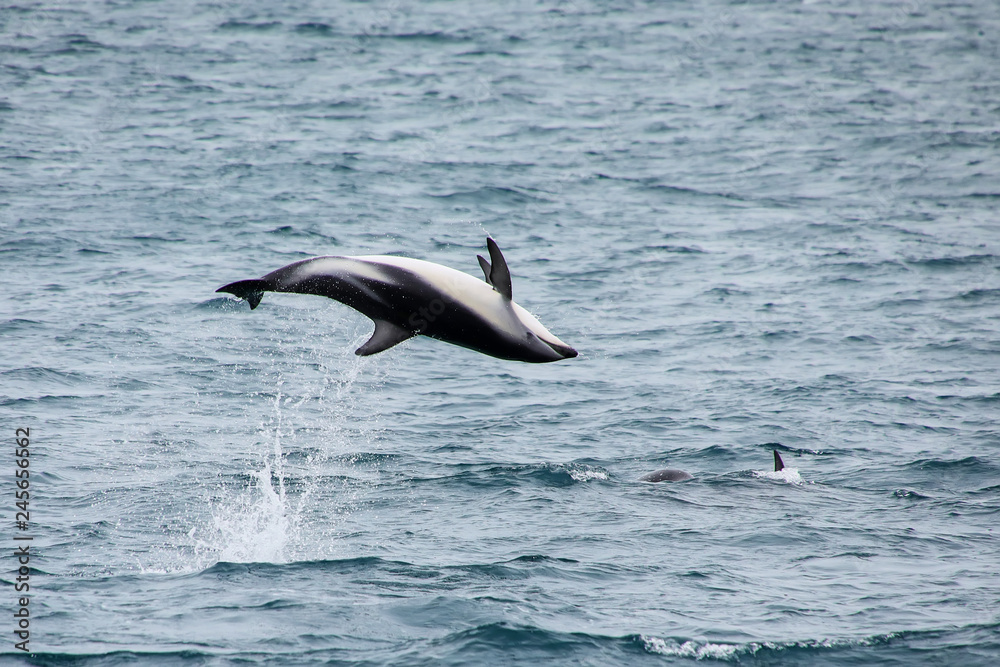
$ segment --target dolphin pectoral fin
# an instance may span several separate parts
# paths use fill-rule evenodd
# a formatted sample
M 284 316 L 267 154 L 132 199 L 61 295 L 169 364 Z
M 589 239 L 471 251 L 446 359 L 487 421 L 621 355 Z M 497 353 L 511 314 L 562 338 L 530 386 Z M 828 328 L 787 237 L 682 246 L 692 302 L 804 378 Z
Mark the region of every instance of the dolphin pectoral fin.
M 781 470 L 784 468 L 784 464 L 777 450 L 773 450 L 774 458 L 774 471 L 776 472 Z
M 216 290 L 216 292 L 223 292 L 233 294 L 239 298 L 244 299 L 249 303 L 251 310 L 256 308 L 259 304 L 265 291 L 269 288 L 266 281 L 259 279 L 249 279 L 228 284 Z
M 487 284 L 491 284 L 490 280 L 491 266 L 489 262 L 481 255 L 477 255 L 477 258 L 485 276 L 484 280 Z
M 369 340 L 354 352 L 359 356 L 369 356 L 386 350 L 416 335 L 414 332 L 406 330 L 390 322 L 383 320 L 375 320 L 375 330 Z
M 508 299 L 512 299 L 512 291 L 511 276 L 505 260 L 496 242 L 491 238 L 487 236 L 487 245 L 492 263 L 489 279 L 490 284 L 502 295 Z

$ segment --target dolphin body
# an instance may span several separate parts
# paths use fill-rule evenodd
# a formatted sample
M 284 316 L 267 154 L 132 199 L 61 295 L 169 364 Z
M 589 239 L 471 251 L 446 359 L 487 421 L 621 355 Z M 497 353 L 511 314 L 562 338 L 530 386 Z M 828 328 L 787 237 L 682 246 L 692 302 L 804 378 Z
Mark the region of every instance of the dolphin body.
M 649 482 L 674 481 L 682 481 L 692 479 L 693 475 L 681 470 L 667 468 L 648 473 L 640 477 L 639 480 Z
M 478 255 L 486 283 L 459 271 L 434 263 L 410 258 L 390 256 L 322 256 L 295 262 L 256 279 L 233 282 L 217 289 L 246 300 L 255 309 L 266 291 L 311 294 L 328 297 L 357 310 L 375 321 L 375 330 L 369 340 L 355 351 L 360 357 L 382 352 L 416 335 L 423 335 L 502 359 L 538 363 L 549 362 L 576 357 L 576 351 L 551 333 L 531 314 L 512 300 L 511 276 L 503 255 L 493 238 L 486 238 L 491 262 Z
M 667 468 L 648 473 L 640 477 L 639 481 L 653 482 L 670 481 L 682 481 L 694 478 L 691 474 L 681 470 Z M 785 466 L 777 450 L 773 450 L 774 460 L 774 472 L 782 470 Z

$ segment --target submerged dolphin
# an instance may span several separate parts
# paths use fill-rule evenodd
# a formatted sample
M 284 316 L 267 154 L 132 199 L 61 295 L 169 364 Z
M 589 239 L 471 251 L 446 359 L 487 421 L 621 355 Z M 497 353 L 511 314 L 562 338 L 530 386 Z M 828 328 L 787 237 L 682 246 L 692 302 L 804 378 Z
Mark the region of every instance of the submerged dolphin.
M 639 478 L 640 481 L 652 482 L 671 481 L 682 481 L 692 479 L 693 475 L 681 470 L 668 468 L 655 471 L 644 475 Z
M 681 470 L 667 468 L 648 473 L 640 477 L 639 481 L 653 482 L 670 481 L 682 481 L 694 478 L 691 474 Z M 777 450 L 773 450 L 774 460 L 774 472 L 781 471 L 784 467 L 783 462 Z
M 248 301 L 252 310 L 258 305 L 265 291 L 313 294 L 331 298 L 357 310 L 374 321 L 375 329 L 370 339 L 355 352 L 359 357 L 375 354 L 417 335 L 423 335 L 503 359 L 539 363 L 577 357 L 577 352 L 548 331 L 536 318 L 512 300 L 511 276 L 503 255 L 491 237 L 486 240 L 492 264 L 480 255 L 478 259 L 486 277 L 483 282 L 465 273 L 427 261 L 395 256 L 322 256 L 296 262 L 256 279 L 238 281 L 219 288 L 216 292 L 226 292 Z

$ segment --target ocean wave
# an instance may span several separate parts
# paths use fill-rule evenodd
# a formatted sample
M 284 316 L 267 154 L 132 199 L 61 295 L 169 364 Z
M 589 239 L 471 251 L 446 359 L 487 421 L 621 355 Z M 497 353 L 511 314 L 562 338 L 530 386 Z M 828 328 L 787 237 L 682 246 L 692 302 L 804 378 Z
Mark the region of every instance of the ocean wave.
M 465 465 L 455 466 L 461 470 L 450 474 L 432 477 L 414 477 L 409 480 L 417 484 L 429 483 L 450 485 L 454 484 L 467 485 L 478 487 L 497 487 L 501 488 L 518 487 L 523 485 L 560 488 L 593 481 L 607 481 L 610 477 L 607 470 L 580 463 L 559 464 L 555 463 L 540 463 L 536 464 Z
M 294 32 L 304 35 L 325 36 L 332 34 L 332 28 L 329 24 L 321 22 L 304 22 L 296 25 L 293 29 Z
M 904 468 L 937 473 L 955 472 L 968 473 L 977 473 L 996 476 L 1000 473 L 1000 467 L 985 459 L 975 456 L 970 456 L 959 459 L 947 459 L 929 458 L 919 459 L 902 464 Z
M 327 559 L 296 561 L 285 563 L 259 562 L 242 562 L 220 561 L 190 576 L 226 576 L 256 573 L 288 573 L 302 571 L 333 571 L 337 572 L 366 571 L 381 569 L 391 569 L 395 570 L 417 568 L 410 563 L 383 559 L 378 557 L 370 556 L 342 559 Z
M 923 664 L 931 651 L 935 657 L 935 664 L 991 665 L 1000 646 L 1000 625 L 988 624 L 938 630 L 910 630 L 851 638 L 832 638 L 796 641 L 761 641 L 737 643 L 697 641 L 693 640 L 640 635 L 644 650 L 656 654 L 702 661 L 712 661 L 766 665 L 804 664 L 817 665 L 869 664 L 891 662 L 902 664 Z
M 202 646 L 180 649 L 147 650 L 123 649 L 88 652 L 40 651 L 29 658 L 13 651 L 0 654 L 8 664 L 101 667 L 138 663 L 181 665 L 226 664 L 271 664 L 302 665 L 325 664 L 379 665 L 560 664 L 591 666 L 661 664 L 728 664 L 774 666 L 810 664 L 819 667 L 839 667 L 846 664 L 944 664 L 968 667 L 992 667 L 1000 647 L 1000 632 L 997 625 L 976 625 L 938 630 L 906 630 L 865 636 L 796 640 L 725 641 L 663 636 L 650 633 L 613 635 L 545 629 L 536 625 L 497 620 L 431 637 L 382 637 L 370 640 L 366 650 L 359 637 L 349 636 L 343 646 L 323 646 L 332 636 L 312 633 L 298 638 L 305 643 L 291 646 L 292 637 L 279 642 L 260 641 L 250 650 Z M 280 605 L 269 611 L 281 611 Z
M 18 332 L 36 330 L 47 326 L 40 321 L 23 318 L 12 318 L 0 323 L 0 333 L 5 334 L 12 334 Z
M 61 371 L 47 367 L 33 366 L 31 367 L 17 368 L 0 372 L 0 381 L 8 386 L 12 383 L 24 383 L 34 385 L 42 383 L 67 387 L 92 384 L 96 382 L 96 377 L 80 372 L 68 371 Z
M 161 651 L 153 650 L 113 650 L 105 652 L 80 653 L 76 652 L 33 651 L 30 658 L 22 653 L 0 653 L 0 657 L 4 660 L 4 664 L 37 666 L 112 667 L 139 663 L 165 665 L 203 665 L 212 661 L 222 659 L 227 655 L 224 651 L 209 651 L 193 649 L 177 650 L 166 649 Z M 239 661 L 253 664 L 264 657 L 258 653 L 245 655 L 247 659 Z
M 335 246 L 340 245 L 336 237 L 314 230 L 297 228 L 292 225 L 281 225 L 264 233 L 285 237 L 309 239 L 318 239 L 325 243 Z
M 539 197 L 528 194 L 520 190 L 506 187 L 486 186 L 474 190 L 456 191 L 444 194 L 436 194 L 428 195 L 434 198 L 459 203 L 482 204 L 523 204 L 545 200 Z
M 687 640 L 681 643 L 673 639 L 663 639 L 652 636 L 639 635 L 646 651 L 660 655 L 701 660 L 709 659 L 726 661 L 734 658 L 738 653 L 743 652 L 752 655 L 761 647 L 757 644 L 749 644 L 745 645 L 707 642 L 700 643 L 692 640 Z
M 964 292 L 958 295 L 958 298 L 964 301 L 977 301 L 995 300 L 1000 299 L 1000 289 L 995 289 L 980 288 Z
M 493 622 L 458 631 L 430 641 L 426 647 L 421 641 L 407 653 L 394 660 L 394 664 L 430 664 L 463 665 L 478 663 L 487 664 L 497 660 L 510 664 L 537 662 L 593 665 L 619 663 L 625 657 L 638 658 L 642 656 L 641 648 L 632 637 L 619 638 L 581 633 L 551 631 L 532 625 L 503 622 Z M 426 659 L 429 654 L 435 656 L 433 661 Z
M 416 579 L 429 586 L 451 588 L 462 582 L 477 581 L 516 581 L 536 578 L 576 580 L 584 579 L 615 580 L 635 575 L 635 569 L 611 563 L 582 563 L 570 558 L 533 554 L 529 554 L 502 561 L 443 565 L 427 565 L 372 556 L 338 559 L 326 559 L 294 561 L 284 563 L 219 561 L 200 571 L 178 576 L 201 578 L 283 577 L 304 574 L 310 577 L 331 573 L 338 575 L 351 574 L 359 577 L 358 581 L 380 580 L 386 586 L 407 587 Z
M 1000 257 L 990 254 L 972 254 L 963 256 L 937 257 L 918 258 L 906 260 L 907 265 L 912 266 L 939 270 L 959 268 L 971 266 L 979 266 L 983 264 L 1000 262 Z
M 267 31 L 281 26 L 283 24 L 279 21 L 247 22 L 231 19 L 218 25 L 218 30 L 223 31 L 243 31 L 256 32 Z
M 408 41 L 413 41 L 444 44 L 453 43 L 458 43 L 470 41 L 471 37 L 466 35 L 454 34 L 438 31 L 424 31 L 400 33 L 381 32 L 373 29 L 373 31 L 359 34 L 354 36 L 369 39 L 373 38 L 389 40 Z

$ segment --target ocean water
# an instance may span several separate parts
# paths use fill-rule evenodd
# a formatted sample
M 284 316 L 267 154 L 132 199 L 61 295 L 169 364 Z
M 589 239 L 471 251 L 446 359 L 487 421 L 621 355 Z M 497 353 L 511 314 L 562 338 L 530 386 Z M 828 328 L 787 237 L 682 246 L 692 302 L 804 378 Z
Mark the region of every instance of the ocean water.
M 571 2 L 143 2 L 10 3 L 0 10 L 0 413 L 9 446 L 0 467 L 4 500 L 0 663 L 13 665 L 484 664 L 995 665 L 1000 658 L 1000 11 L 994 0 Z M 316 254 L 397 254 L 425 259 L 476 274 L 487 233 L 497 239 L 512 270 L 515 298 L 581 356 L 545 366 L 503 361 L 421 337 L 367 359 L 352 354 L 372 331 L 367 318 L 327 298 L 268 293 L 256 311 L 214 289 Z M 16 536 L 31 536 L 30 655 L 16 647 Z M 16 428 L 30 428 L 30 522 L 23 532 L 13 523 Z M 644 484 L 638 477 L 665 466 L 687 470 L 694 480 Z M 772 473 L 772 449 L 780 452 L 788 469 Z

